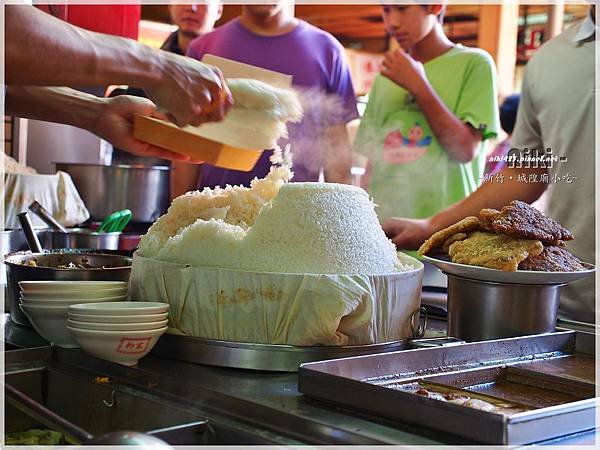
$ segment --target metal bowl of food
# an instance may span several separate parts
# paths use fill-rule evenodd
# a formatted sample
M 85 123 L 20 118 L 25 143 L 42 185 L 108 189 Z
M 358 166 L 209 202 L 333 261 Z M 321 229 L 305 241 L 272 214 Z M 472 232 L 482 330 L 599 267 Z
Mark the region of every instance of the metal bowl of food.
M 59 249 L 41 253 L 19 252 L 8 255 L 5 259 L 7 270 L 7 279 L 9 303 L 11 318 L 15 323 L 26 326 L 30 326 L 29 320 L 24 316 L 18 305 L 19 293 L 19 281 L 34 280 L 65 280 L 84 281 L 88 280 L 119 281 L 128 281 L 130 276 L 132 259 L 126 256 L 94 252 L 89 249 Z

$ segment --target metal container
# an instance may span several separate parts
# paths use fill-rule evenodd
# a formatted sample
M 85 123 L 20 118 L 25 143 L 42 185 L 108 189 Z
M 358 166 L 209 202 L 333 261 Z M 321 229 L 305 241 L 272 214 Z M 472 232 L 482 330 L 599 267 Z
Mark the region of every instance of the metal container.
M 9 229 L 2 231 L 2 240 L 1 245 L 3 259 L 6 255 L 14 252 L 27 250 L 28 246 L 25 235 L 21 229 Z M 0 270 L 0 282 L 4 291 L 4 310 L 8 310 L 9 306 L 9 298 L 6 280 L 6 273 L 4 270 Z
M 80 248 L 106 250 L 117 250 L 119 247 L 120 232 L 106 233 L 98 233 L 93 230 L 82 228 L 67 229 L 66 234 L 57 230 L 48 230 L 43 233 L 42 243 L 45 248 L 64 249 Z
M 402 350 L 409 348 L 408 339 L 384 343 L 348 346 L 323 346 L 303 347 L 287 345 L 246 343 L 223 341 L 187 336 L 164 334 L 152 350 L 153 354 L 166 358 L 216 366 L 266 371 L 285 372 L 296 372 L 302 363 L 353 356 Z
M 141 223 L 149 223 L 153 222 L 166 211 L 170 203 L 170 168 L 166 166 L 122 165 L 109 166 L 93 164 L 65 163 L 55 163 L 57 169 L 68 173 L 72 179 L 90 213 L 92 221 L 101 221 L 112 212 L 124 209 L 131 209 L 133 216 L 131 221 Z
M 63 250 L 65 249 L 41 253 L 17 252 L 6 257 L 8 294 L 11 318 L 15 323 L 26 326 L 31 326 L 29 321 L 21 311 L 19 307 L 19 301 L 20 290 L 18 285 L 19 281 L 40 280 L 58 280 L 81 281 L 93 280 L 112 281 L 128 281 L 130 276 L 132 260 L 131 258 L 119 255 L 91 253 L 89 249 L 75 250 Z M 87 263 L 93 268 L 74 269 L 64 268 L 57 268 L 71 262 L 76 264 Z M 36 266 L 30 266 L 30 262 L 35 262 Z
M 563 284 L 551 285 L 511 284 L 473 280 L 448 274 L 448 335 L 468 341 L 477 341 L 553 332 L 555 329 L 560 298 L 560 289 Z
M 598 400 L 595 396 L 595 360 L 593 352 L 594 334 L 570 331 L 423 349 L 377 354 L 304 364 L 299 369 L 298 390 L 314 399 L 322 400 L 334 405 L 357 410 L 381 419 L 391 419 L 402 431 L 407 429 L 403 422 L 436 429 L 441 436 L 454 436 L 450 443 L 486 444 L 516 446 L 542 441 L 596 429 L 595 415 Z M 455 403 L 431 396 L 426 391 L 424 396 L 413 390 L 420 385 L 435 392 L 487 402 L 491 409 L 480 409 L 475 405 Z
M 26 240 L 25 235 L 21 229 L 7 229 L 2 232 L 2 256 L 19 251 L 28 249 L 27 241 Z

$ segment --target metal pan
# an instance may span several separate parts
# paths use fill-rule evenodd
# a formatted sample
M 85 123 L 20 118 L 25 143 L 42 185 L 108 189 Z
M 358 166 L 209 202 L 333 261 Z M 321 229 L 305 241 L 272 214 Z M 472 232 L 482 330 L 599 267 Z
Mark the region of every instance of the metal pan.
M 380 417 L 429 427 L 445 433 L 488 444 L 517 445 L 531 443 L 594 429 L 596 404 L 594 378 L 594 358 L 582 352 L 596 336 L 578 332 L 558 332 L 537 336 L 532 336 L 409 351 L 403 351 L 305 364 L 299 369 L 299 390 L 308 396 L 363 411 Z M 507 403 L 509 407 L 525 405 L 525 411 L 482 410 L 462 404 L 456 404 L 402 389 L 406 383 L 431 383 L 477 399 L 488 399 L 497 403 Z
M 302 347 L 286 345 L 259 344 L 224 341 L 177 335 L 164 334 L 152 350 L 153 354 L 166 358 L 222 367 L 227 367 L 265 371 L 290 372 L 296 372 L 301 364 L 308 362 L 395 351 L 406 349 L 409 345 L 408 340 L 402 340 L 377 344 L 350 346 L 324 346 Z
M 153 354 L 167 358 L 215 366 L 267 371 L 284 372 L 297 372 L 301 364 L 309 362 L 396 351 L 410 348 L 413 339 L 423 338 L 428 324 L 427 311 L 422 307 L 413 312 L 410 318 L 411 338 L 382 343 L 362 345 L 340 346 L 298 346 L 274 344 L 244 343 L 170 334 L 164 334 L 152 350 Z

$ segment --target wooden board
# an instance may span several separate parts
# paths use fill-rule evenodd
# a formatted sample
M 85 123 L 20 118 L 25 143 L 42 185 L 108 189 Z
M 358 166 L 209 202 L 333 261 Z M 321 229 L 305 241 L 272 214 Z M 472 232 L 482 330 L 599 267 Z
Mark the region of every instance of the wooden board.
M 243 171 L 249 171 L 253 169 L 262 153 L 262 150 L 254 150 L 234 147 L 222 144 L 202 137 L 196 134 L 182 129 L 173 124 L 157 119 L 136 114 L 134 118 L 134 134 L 135 138 L 172 151 L 178 153 L 190 156 L 196 160 L 202 161 L 218 167 Z

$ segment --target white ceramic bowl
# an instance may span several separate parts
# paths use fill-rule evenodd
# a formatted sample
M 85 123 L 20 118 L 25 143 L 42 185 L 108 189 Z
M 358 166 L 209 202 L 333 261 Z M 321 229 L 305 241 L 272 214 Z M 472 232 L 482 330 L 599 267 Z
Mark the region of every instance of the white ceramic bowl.
M 87 303 L 76 305 L 71 305 L 68 312 L 73 313 L 91 315 L 97 314 L 102 315 L 119 315 L 158 314 L 168 312 L 170 306 L 166 303 L 156 302 L 139 302 L 134 301 L 130 302 L 116 302 L 112 303 L 108 302 L 104 303 Z
M 86 291 L 98 289 L 103 289 L 126 288 L 129 283 L 122 281 L 71 281 L 50 280 L 46 281 L 22 281 L 18 283 L 22 291 L 28 292 L 52 291 L 56 292 L 75 291 Z
M 29 300 L 25 298 L 21 297 L 21 303 L 23 304 L 35 306 L 63 306 L 67 307 L 71 305 L 88 303 L 109 302 L 122 302 L 127 301 L 125 295 L 120 297 L 112 297 L 93 299 L 73 299 L 58 301 L 60 300 L 46 299 L 41 299 Z
M 82 298 L 89 299 L 122 296 L 127 296 L 127 287 L 122 288 L 98 289 L 93 289 L 77 291 L 56 291 L 52 290 L 38 291 L 21 291 L 21 296 L 33 300 L 41 298 L 48 299 L 65 300 L 71 298 Z
M 106 323 L 140 323 L 161 321 L 168 318 L 169 313 L 168 312 L 157 314 L 150 314 L 146 315 L 142 314 L 138 315 L 105 315 L 95 314 L 91 315 L 74 313 L 69 311 L 68 315 L 70 319 L 83 322 Z
M 91 330 L 110 331 L 131 331 L 152 330 L 167 327 L 168 319 L 152 322 L 130 323 L 112 323 L 86 322 L 74 320 L 68 318 L 67 325 L 74 328 Z
M 67 328 L 67 322 L 68 306 L 55 306 L 51 307 L 43 306 L 20 305 L 21 309 L 29 319 L 33 327 L 42 337 L 58 346 L 68 348 L 79 348 L 78 344 Z
M 158 339 L 167 329 L 167 327 L 152 330 L 136 331 L 108 331 L 86 330 L 75 328 L 69 326 L 68 329 L 73 335 L 84 351 L 96 357 L 129 366 L 136 365 L 139 359 L 145 356 L 153 347 L 156 343 Z

